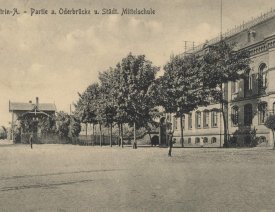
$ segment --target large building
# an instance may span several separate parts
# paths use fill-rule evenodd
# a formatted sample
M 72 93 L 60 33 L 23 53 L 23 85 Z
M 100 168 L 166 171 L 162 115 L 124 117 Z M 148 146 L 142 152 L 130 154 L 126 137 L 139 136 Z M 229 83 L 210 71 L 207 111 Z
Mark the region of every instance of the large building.
M 263 125 L 269 113 L 274 113 L 275 109 L 275 11 L 273 10 L 224 34 L 223 37 L 227 42 L 233 42 L 237 44 L 236 49 L 246 49 L 250 52 L 251 58 L 251 69 L 246 78 L 236 82 L 229 82 L 224 85 L 224 94 L 229 103 L 226 115 L 228 126 L 228 132 L 230 136 L 240 143 L 250 142 L 247 137 L 239 135 L 235 136 L 237 132 L 243 131 L 247 131 L 255 129 L 260 143 L 263 145 L 273 145 L 272 133 Z M 185 146 L 201 145 L 208 146 L 223 146 L 223 119 L 220 110 L 220 104 L 213 104 L 207 107 L 201 107 L 189 114 L 185 114 L 183 119 L 184 135 L 184 142 Z M 180 141 L 180 125 L 179 120 L 172 116 L 167 115 L 167 119 L 173 124 L 174 134 L 177 139 L 178 144 Z M 201 45 L 190 51 L 198 54 L 202 53 L 206 45 Z M 213 44 L 218 42 L 220 38 L 216 38 L 205 44 Z

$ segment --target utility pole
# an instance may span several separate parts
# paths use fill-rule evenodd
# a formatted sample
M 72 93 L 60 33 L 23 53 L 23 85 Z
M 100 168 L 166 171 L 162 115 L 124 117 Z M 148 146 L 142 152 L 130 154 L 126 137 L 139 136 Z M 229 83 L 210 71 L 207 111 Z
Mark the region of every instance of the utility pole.
M 222 124 L 221 126 L 222 121 L 223 105 L 223 103 L 221 102 L 220 107 L 221 111 L 220 112 L 220 146 L 221 148 L 222 133 L 221 128 L 222 130 Z M 221 0 L 220 5 L 220 41 L 222 41 L 222 0 Z M 223 96 L 221 97 L 221 101 L 224 101 L 223 100 Z M 223 95 L 223 91 L 222 92 L 221 90 L 222 94 Z
M 222 11 L 223 4 L 223 0 L 221 0 L 220 7 L 220 39 L 222 42 L 222 26 L 223 18 L 222 20 L 223 10 Z

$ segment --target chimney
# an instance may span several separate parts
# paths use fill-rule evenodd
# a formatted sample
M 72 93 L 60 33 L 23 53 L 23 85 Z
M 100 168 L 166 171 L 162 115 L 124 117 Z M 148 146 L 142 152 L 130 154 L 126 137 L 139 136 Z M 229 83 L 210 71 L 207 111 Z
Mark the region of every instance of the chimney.
M 39 111 L 39 99 L 40 98 L 36 97 L 36 106 Z

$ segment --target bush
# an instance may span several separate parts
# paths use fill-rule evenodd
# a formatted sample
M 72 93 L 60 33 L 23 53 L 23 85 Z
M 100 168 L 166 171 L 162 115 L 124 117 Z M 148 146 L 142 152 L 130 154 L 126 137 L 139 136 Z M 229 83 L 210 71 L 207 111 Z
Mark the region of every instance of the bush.
M 245 129 L 240 129 L 236 130 L 233 134 L 228 140 L 227 144 L 224 145 L 224 147 L 254 147 L 258 145 L 259 138 L 256 135 L 256 129 L 244 128 Z M 240 138 L 242 139 L 237 139 Z

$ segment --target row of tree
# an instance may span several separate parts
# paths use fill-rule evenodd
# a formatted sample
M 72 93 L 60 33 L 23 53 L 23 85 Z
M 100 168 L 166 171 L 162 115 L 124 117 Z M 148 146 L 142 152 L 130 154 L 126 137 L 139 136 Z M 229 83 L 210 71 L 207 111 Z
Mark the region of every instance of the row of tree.
M 79 94 L 79 99 L 75 105 L 75 114 L 82 123 L 97 125 L 102 133 L 102 126 L 110 127 L 111 132 L 110 141 L 112 138 L 112 129 L 114 125 L 118 126 L 120 138 L 123 140 L 123 125 L 126 124 L 134 129 L 134 145 L 136 148 L 135 129 L 144 127 L 150 131 L 150 126 L 156 125 L 156 117 L 160 116 L 159 106 L 164 109 L 164 113 L 171 113 L 181 119 L 181 138 L 183 141 L 183 132 L 182 119 L 183 115 L 189 113 L 200 106 L 206 106 L 214 101 L 220 103 L 224 122 L 225 142 L 227 142 L 227 125 L 225 115 L 228 105 L 223 93 L 223 84 L 229 81 L 236 81 L 245 76 L 246 71 L 249 70 L 249 53 L 245 50 L 234 50 L 235 45 L 222 41 L 214 45 L 205 47 L 203 51 L 192 54 L 179 55 L 170 57 L 170 61 L 164 66 L 164 74 L 157 78 L 157 74 L 160 68 L 155 66 L 143 55 L 134 56 L 130 53 L 117 64 L 115 68 L 111 68 L 99 74 L 99 82 L 91 84 L 83 93 Z

